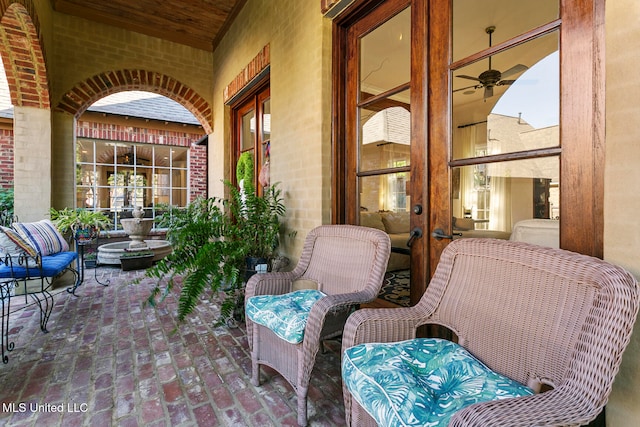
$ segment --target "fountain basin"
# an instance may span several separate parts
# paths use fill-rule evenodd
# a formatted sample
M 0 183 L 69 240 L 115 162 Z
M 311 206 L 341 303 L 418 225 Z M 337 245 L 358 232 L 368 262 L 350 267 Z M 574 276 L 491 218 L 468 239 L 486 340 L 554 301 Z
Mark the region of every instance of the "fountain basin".
M 129 241 L 118 242 L 105 244 L 98 247 L 98 251 L 97 260 L 98 264 L 121 265 L 120 256 L 127 250 L 132 249 Z M 172 248 L 169 242 L 165 240 L 144 240 L 146 247 L 136 248 L 141 250 L 146 249 L 153 251 L 154 255 L 153 261 L 155 262 L 163 258 L 172 252 Z

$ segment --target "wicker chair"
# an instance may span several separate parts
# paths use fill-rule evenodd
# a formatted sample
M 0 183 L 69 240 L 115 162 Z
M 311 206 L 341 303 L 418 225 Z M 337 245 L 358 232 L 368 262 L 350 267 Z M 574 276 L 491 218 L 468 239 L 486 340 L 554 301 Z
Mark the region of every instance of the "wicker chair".
M 302 343 L 291 344 L 278 337 L 268 328 L 247 319 L 247 331 L 252 359 L 252 383 L 259 386 L 260 364 L 268 365 L 278 371 L 291 385 L 297 394 L 298 402 L 298 423 L 304 426 L 307 422 L 307 395 L 310 378 L 316 355 L 322 340 L 341 335 L 347 317 L 358 304 L 374 300 L 380 291 L 390 253 L 390 240 L 385 232 L 370 228 L 347 225 L 326 225 L 315 228 L 308 235 L 299 261 L 293 271 L 253 275 L 246 285 L 246 300 L 257 295 L 279 295 L 291 292 L 296 283 L 307 280 L 317 283 L 318 289 L 327 295 L 315 303 L 309 313 Z
M 359 343 L 396 342 L 415 338 L 417 326 L 429 324 L 443 325 L 457 335 L 458 343 L 492 370 L 532 388 L 535 395 L 473 404 L 453 413 L 448 426 L 559 426 L 587 424 L 596 418 L 606 404 L 638 311 L 638 284 L 631 274 L 602 260 L 558 249 L 545 248 L 531 244 L 488 239 L 460 239 L 449 244 L 422 299 L 415 307 L 392 309 L 362 309 L 351 315 L 346 324 L 343 337 L 343 352 Z M 347 426 L 376 426 L 375 421 L 353 397 L 345 384 L 344 393 Z

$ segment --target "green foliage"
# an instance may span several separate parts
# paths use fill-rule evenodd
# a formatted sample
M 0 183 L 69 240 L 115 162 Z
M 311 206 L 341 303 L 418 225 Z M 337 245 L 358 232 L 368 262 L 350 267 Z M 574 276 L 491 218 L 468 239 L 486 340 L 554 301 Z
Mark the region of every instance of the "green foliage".
M 231 195 L 230 212 L 232 216 L 236 221 L 234 231 L 236 235 L 228 236 L 245 242 L 247 246 L 246 251 L 248 256 L 268 259 L 272 257 L 279 244 L 281 224 L 281 219 L 285 214 L 286 210 L 278 183 L 267 188 L 263 196 L 257 195 L 251 186 L 245 186 L 244 192 L 227 182 L 228 187 Z
M 50 217 L 53 222 L 61 233 L 69 235 L 74 233 L 79 230 L 90 229 L 97 232 L 110 228 L 112 224 L 111 219 L 102 212 L 89 210 L 81 208 L 73 209 L 69 208 L 65 208 L 61 210 L 57 210 L 54 208 L 50 208 Z
M 236 179 L 239 183 L 242 180 L 244 180 L 245 185 L 249 185 L 253 182 L 254 176 L 254 161 L 253 154 L 249 151 L 244 151 L 240 156 L 237 162 L 236 169 Z
M 14 205 L 14 191 L 12 187 L 8 189 L 0 189 L 0 210 L 9 210 L 13 211 Z
M 146 276 L 158 280 L 147 302 L 154 306 L 168 295 L 176 285 L 176 277 L 183 277 L 179 299 L 178 318 L 181 322 L 196 306 L 203 292 L 207 289 L 213 293 L 223 290 L 223 284 L 235 284 L 239 281 L 240 271 L 244 258 L 244 243 L 231 239 L 223 239 L 224 233 L 234 225 L 223 209 L 226 202 L 217 198 L 197 198 L 185 208 L 170 207 L 162 216 L 159 223 L 168 225 L 167 240 L 172 244 L 173 252 L 146 271 Z
M 159 220 L 159 224 L 167 227 L 167 239 L 173 247 L 173 252 L 146 271 L 146 277 L 156 279 L 155 287 L 147 300 L 148 304 L 154 306 L 166 298 L 178 284 L 176 279 L 182 278 L 178 307 L 178 320 L 183 321 L 195 308 L 204 292 L 215 295 L 221 291 L 225 294 L 218 323 L 221 324 L 244 314 L 244 279 L 245 260 L 247 256 L 271 257 L 278 244 L 280 221 L 286 210 L 277 184 L 268 189 L 263 197 L 257 196 L 251 187 L 243 193 L 227 182 L 231 197 L 227 199 L 211 198 L 198 198 L 185 208 L 169 207 Z
M 9 189 L 0 189 L 0 211 L 2 214 L 2 218 L 3 226 L 10 226 L 14 216 L 14 192 L 13 187 Z

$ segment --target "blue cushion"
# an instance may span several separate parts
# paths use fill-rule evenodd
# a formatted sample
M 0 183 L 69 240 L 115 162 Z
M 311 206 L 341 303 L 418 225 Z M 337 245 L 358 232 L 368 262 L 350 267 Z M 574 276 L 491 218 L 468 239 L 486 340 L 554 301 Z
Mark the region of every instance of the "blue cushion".
M 60 273 L 66 269 L 69 264 L 77 258 L 77 252 L 66 251 L 42 257 L 42 277 L 52 277 Z M 39 268 L 26 268 L 18 266 L 13 266 L 13 275 L 12 270 L 9 266 L 2 264 L 0 267 L 0 278 L 28 278 L 41 277 L 41 273 Z
M 524 396 L 534 394 L 531 389 L 491 370 L 458 344 L 441 339 L 431 338 L 427 339 L 416 339 L 390 344 L 373 343 L 357 345 L 346 350 L 343 356 L 342 371 L 343 381 L 355 399 L 376 421 L 380 426 L 447 426 L 452 414 L 469 405 L 480 402 Z
M 248 318 L 255 322 L 268 328 L 281 338 L 288 342 L 295 344 L 302 342 L 304 335 L 304 331 L 310 310 L 314 303 L 326 295 L 318 290 L 310 289 L 304 289 L 281 295 L 262 295 L 249 298 L 246 305 L 246 314 Z

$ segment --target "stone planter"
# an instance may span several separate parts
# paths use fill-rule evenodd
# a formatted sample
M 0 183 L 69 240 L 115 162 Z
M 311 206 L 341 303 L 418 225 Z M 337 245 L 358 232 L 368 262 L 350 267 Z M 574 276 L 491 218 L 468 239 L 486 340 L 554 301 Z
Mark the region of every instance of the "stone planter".
M 154 256 L 153 252 L 149 254 L 145 254 L 132 256 L 121 256 L 120 260 L 121 264 L 121 270 L 126 271 L 145 269 L 151 267 L 153 263 Z

